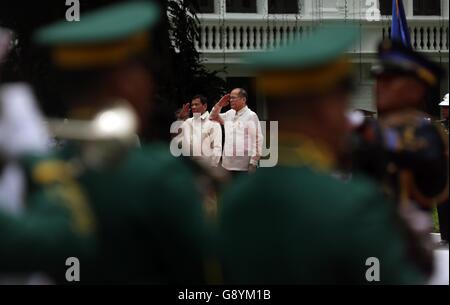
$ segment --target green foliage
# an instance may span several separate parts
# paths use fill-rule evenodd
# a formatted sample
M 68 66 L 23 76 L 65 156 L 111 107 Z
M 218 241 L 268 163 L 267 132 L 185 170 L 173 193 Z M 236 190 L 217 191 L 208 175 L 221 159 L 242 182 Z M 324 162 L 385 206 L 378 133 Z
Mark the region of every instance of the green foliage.
M 432 212 L 433 224 L 433 232 L 435 233 L 439 233 L 440 231 L 439 225 L 439 221 L 438 216 L 437 209 L 438 208 L 434 207 Z
M 202 94 L 208 97 L 212 102 L 218 99 L 225 90 L 225 81 L 216 75 L 219 71 L 207 71 L 201 61 L 200 55 L 195 46 L 195 41 L 199 35 L 199 21 L 195 13 L 195 8 L 192 1 L 187 1 L 169 0 L 167 10 L 169 22 L 169 34 L 171 38 L 171 47 L 173 67 L 172 79 L 173 83 L 173 97 L 179 105 L 190 100 L 195 94 Z

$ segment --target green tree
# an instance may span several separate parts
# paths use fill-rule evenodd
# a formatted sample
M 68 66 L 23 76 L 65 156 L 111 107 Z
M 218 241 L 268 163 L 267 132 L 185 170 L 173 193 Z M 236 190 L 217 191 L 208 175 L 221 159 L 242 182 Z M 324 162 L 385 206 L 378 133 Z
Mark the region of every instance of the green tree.
M 190 101 L 193 95 L 201 93 L 208 97 L 211 101 L 215 101 L 224 93 L 225 87 L 225 81 L 217 75 L 220 71 L 208 71 L 201 61 L 200 54 L 195 46 L 195 41 L 199 36 L 199 21 L 196 15 L 197 8 L 196 1 L 179 0 L 169 0 L 167 10 L 169 29 L 169 35 L 171 39 L 171 54 L 174 67 L 171 79 L 174 83 L 171 87 L 173 89 L 171 98 L 175 99 L 180 104 L 183 102 Z
M 169 128 L 175 117 L 174 112 L 181 107 L 183 103 L 189 102 L 194 95 L 203 93 L 210 101 L 210 105 L 220 98 L 225 90 L 226 82 L 216 74 L 222 71 L 209 71 L 204 67 L 199 53 L 195 47 L 195 41 L 199 34 L 199 21 L 196 15 L 197 8 L 194 1 L 184 0 L 159 0 L 163 12 L 167 13 L 160 24 L 154 32 L 153 40 L 155 44 L 153 50 L 158 61 L 154 63 L 155 75 L 157 75 L 158 91 L 152 115 L 152 128 L 147 135 L 148 139 L 170 140 Z

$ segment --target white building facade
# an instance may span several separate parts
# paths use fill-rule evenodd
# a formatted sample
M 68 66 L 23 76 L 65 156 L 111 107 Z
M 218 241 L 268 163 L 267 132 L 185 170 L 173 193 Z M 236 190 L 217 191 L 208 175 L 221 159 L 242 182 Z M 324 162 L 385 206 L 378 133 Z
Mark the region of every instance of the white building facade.
M 376 61 L 376 51 L 379 41 L 390 36 L 392 0 L 196 0 L 200 8 L 198 16 L 200 23 L 200 35 L 196 45 L 207 68 L 211 70 L 227 70 L 221 75 L 227 79 L 229 87 L 243 87 L 249 90 L 251 99 L 250 104 L 263 120 L 267 117 L 264 97 L 258 96 L 252 88 L 254 75 L 246 69 L 241 57 L 250 52 L 259 52 L 284 45 L 296 39 L 309 34 L 316 26 L 328 21 L 345 21 L 357 23 L 360 27 L 361 32 L 359 41 L 348 52 L 355 65 L 355 77 L 359 89 L 354 96 L 353 103 L 354 108 L 375 112 L 373 89 L 374 82 L 370 77 L 370 69 Z M 414 46 L 419 51 L 425 53 L 442 66 L 448 74 L 448 42 L 449 0 L 403 0 Z M 448 76 L 441 84 L 441 96 L 448 92 Z

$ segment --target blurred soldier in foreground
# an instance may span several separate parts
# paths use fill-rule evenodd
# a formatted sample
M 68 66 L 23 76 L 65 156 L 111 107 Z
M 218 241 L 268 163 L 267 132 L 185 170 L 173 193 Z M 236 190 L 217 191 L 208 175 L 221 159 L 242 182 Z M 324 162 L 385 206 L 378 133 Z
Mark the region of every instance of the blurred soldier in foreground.
M 1 83 L 0 90 L 0 212 L 16 215 L 21 215 L 24 211 L 27 198 L 28 179 L 22 160 L 32 154 L 45 154 L 49 152 L 50 138 L 33 92 L 29 85 L 23 82 L 12 81 Z M 3 75 L 3 65 L 8 59 L 15 46 L 16 36 L 11 30 L 0 28 L 0 79 Z M 19 284 L 23 283 L 36 284 L 42 284 L 49 283 L 49 279 L 41 274 L 5 274 L 0 271 L 0 284 L 9 283 Z
M 448 197 L 441 203 L 437 205 L 440 230 L 442 243 L 448 245 L 449 237 L 449 204 Z M 442 115 L 442 120 L 440 121 L 445 131 L 447 137 L 448 137 L 449 131 L 449 95 L 447 92 L 442 102 L 438 105 L 441 107 Z
M 442 73 L 441 68 L 422 55 L 397 42 L 385 41 L 380 44 L 379 51 L 380 64 L 373 69 L 373 73 L 377 77 L 376 94 L 379 119 L 365 122 L 359 129 L 359 143 L 355 152 L 354 165 L 356 169 L 362 170 L 380 182 L 387 196 L 397 203 L 397 207 L 403 219 L 409 224 L 411 239 L 416 241 L 411 243 L 411 252 L 421 261 L 422 268 L 428 272 L 432 272 L 433 246 L 430 236 L 432 229 L 431 208 L 448 197 L 448 138 L 439 124 L 434 123 L 430 116 L 422 111 L 428 97 L 437 91 Z
M 47 153 L 49 144 L 49 136 L 43 121 L 43 117 L 38 108 L 33 92 L 28 84 L 15 82 L 13 83 L 2 83 L 0 87 L 0 207 L 14 213 L 19 213 L 23 206 L 23 199 L 26 186 L 24 174 L 19 161 L 22 156 L 29 153 Z M 4 60 L 13 46 L 14 34 L 9 30 L 0 28 L 0 69 Z
M 56 136 L 68 139 L 70 143 L 54 158 L 43 160 L 29 160 L 29 176 L 32 182 L 29 199 L 29 210 L 21 217 L 13 218 L 0 213 L 0 271 L 18 272 L 38 269 L 48 272 L 58 281 L 63 281 L 67 267 L 65 263 L 68 257 L 78 257 L 81 267 L 81 283 L 198 283 L 203 281 L 202 241 L 203 217 L 200 197 L 190 167 L 169 155 L 169 149 L 156 145 L 136 147 L 136 132 L 147 123 L 146 117 L 151 109 L 153 83 L 146 56 L 150 44 L 149 30 L 158 18 L 157 8 L 148 2 L 130 2 L 105 8 L 82 16 L 79 22 L 60 22 L 36 31 L 35 40 L 39 45 L 47 47 L 56 71 L 58 88 L 70 110 L 68 121 L 50 120 L 49 127 Z
M 340 155 L 345 149 L 345 139 L 350 130 L 346 115 L 351 87 L 351 65 L 343 53 L 357 38 L 357 31 L 353 26 L 331 25 L 319 29 L 311 36 L 290 47 L 286 47 L 277 51 L 256 55 L 250 59 L 252 68 L 257 71 L 257 86 L 269 97 L 268 106 L 269 120 L 279 122 L 279 162 L 277 167 L 262 169 L 252 176 L 242 178 L 224 195 L 220 213 L 220 229 L 222 245 L 225 283 L 266 284 L 296 284 L 373 283 L 367 263 L 369 258 L 379 259 L 380 275 L 379 282 L 386 284 L 415 284 L 424 282 L 424 278 L 407 254 L 404 231 L 397 220 L 393 204 L 387 202 L 371 182 L 355 175 L 351 182 L 345 183 L 330 177 Z

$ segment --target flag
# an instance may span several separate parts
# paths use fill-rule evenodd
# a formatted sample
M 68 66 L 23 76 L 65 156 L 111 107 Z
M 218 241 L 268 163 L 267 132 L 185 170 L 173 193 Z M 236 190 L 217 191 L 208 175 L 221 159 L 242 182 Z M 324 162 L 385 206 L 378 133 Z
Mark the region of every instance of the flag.
M 404 45 L 411 48 L 411 41 L 409 29 L 407 23 L 403 2 L 402 0 L 392 0 L 392 22 L 391 39 L 399 41 Z

